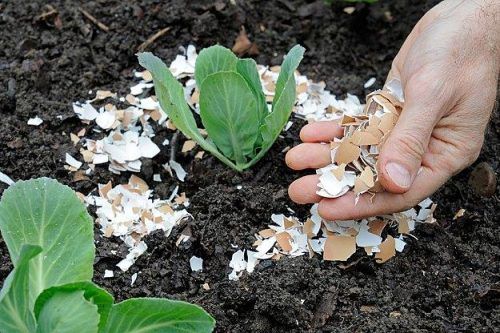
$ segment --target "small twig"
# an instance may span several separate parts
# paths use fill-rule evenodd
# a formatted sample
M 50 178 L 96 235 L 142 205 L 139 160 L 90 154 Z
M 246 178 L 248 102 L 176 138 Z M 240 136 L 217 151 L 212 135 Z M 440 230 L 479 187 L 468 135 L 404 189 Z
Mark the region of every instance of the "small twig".
M 167 27 L 158 31 L 147 39 L 147 40 L 138 46 L 137 50 L 138 52 L 142 52 L 143 51 L 159 38 L 165 34 L 172 28 L 169 27 Z
M 168 161 L 175 161 L 176 149 L 178 139 L 179 135 L 179 131 L 177 130 L 172 137 L 170 143 L 170 160 Z
M 55 105 L 59 106 L 68 107 L 68 104 L 63 102 L 55 101 L 48 100 L 48 101 L 43 102 L 46 103 L 50 105 Z
M 358 264 L 364 257 L 363 257 L 358 258 L 358 259 L 351 262 L 347 264 L 339 264 L 338 267 L 343 270 L 345 270 L 349 268 Z
M 58 12 L 52 5 L 48 4 L 44 7 L 48 10 L 41 13 L 43 14 L 38 15 L 35 19 L 35 21 L 43 21 L 52 16 L 58 14 Z
M 87 11 L 80 7 L 79 6 L 79 11 L 88 19 L 93 23 L 99 28 L 104 31 L 107 32 L 109 31 L 109 27 L 104 24 L 98 20 L 88 12 Z

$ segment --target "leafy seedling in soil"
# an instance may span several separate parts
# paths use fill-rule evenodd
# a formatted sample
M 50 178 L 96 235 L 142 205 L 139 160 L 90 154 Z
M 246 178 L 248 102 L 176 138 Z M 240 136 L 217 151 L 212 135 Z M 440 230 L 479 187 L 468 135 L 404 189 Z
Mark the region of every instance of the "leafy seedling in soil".
M 4 192 L 0 205 L 0 231 L 8 249 L 14 268 L 5 281 L 0 293 L 0 332 L 5 333 L 59 333 L 66 332 L 95 333 L 160 332 L 211 332 L 215 324 L 214 319 L 200 307 L 184 302 L 165 299 L 145 298 L 130 299 L 114 305 L 114 297 L 103 289 L 91 282 L 95 252 L 93 236 L 93 223 L 84 206 L 74 192 L 68 187 L 48 178 L 21 181 L 11 186 Z
M 195 79 L 200 91 L 200 114 L 201 120 L 208 134 L 208 140 L 204 139 L 198 128 L 193 114 L 185 100 L 183 87 L 174 77 L 168 68 L 159 58 L 148 52 L 138 54 L 139 63 L 152 73 L 156 94 L 162 108 L 171 119 L 175 126 L 188 137 L 196 141 L 202 148 L 211 153 L 227 165 L 238 171 L 251 167 L 261 159 L 276 140 L 289 119 L 296 97 L 296 87 L 294 74 L 303 56 L 305 49 L 299 45 L 294 46 L 285 57 L 276 84 L 276 88 L 271 110 L 269 111 L 261 84 L 255 61 L 251 59 L 238 59 L 229 49 L 216 45 L 202 50 L 198 56 L 195 66 Z

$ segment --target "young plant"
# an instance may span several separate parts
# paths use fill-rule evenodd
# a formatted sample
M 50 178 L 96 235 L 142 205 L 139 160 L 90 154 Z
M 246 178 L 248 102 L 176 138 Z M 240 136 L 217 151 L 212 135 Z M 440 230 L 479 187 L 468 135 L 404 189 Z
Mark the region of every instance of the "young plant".
M 292 48 L 284 59 L 276 86 L 271 112 L 268 108 L 261 84 L 255 61 L 251 59 L 239 59 L 228 49 L 218 45 L 201 50 L 195 65 L 195 79 L 200 92 L 200 115 L 202 123 L 208 134 L 208 140 L 204 139 L 198 128 L 193 114 L 185 100 L 183 87 L 173 76 L 166 65 L 157 57 L 150 53 L 138 53 L 139 63 L 152 73 L 156 94 L 162 107 L 177 128 L 227 165 L 236 170 L 241 171 L 257 163 L 270 148 L 286 124 L 291 113 L 296 97 L 296 86 L 294 74 L 303 56 L 304 48 L 298 44 Z
M 71 332 L 88 333 L 179 332 L 211 332 L 215 324 L 214 319 L 201 308 L 188 303 L 164 299 L 146 298 L 130 299 L 114 305 L 113 296 L 90 281 L 92 277 L 95 252 L 93 234 L 93 223 L 84 206 L 70 188 L 47 178 L 15 183 L 4 192 L 0 205 L 0 230 L 15 268 L 6 279 L 0 292 L 0 333 L 54 333 Z

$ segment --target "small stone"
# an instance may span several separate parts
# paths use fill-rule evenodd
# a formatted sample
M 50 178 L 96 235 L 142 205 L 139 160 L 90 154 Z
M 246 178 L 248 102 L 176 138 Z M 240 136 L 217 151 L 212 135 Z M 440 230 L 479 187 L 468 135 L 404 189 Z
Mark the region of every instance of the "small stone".
M 477 165 L 473 170 L 469 178 L 468 183 L 473 189 L 476 194 L 485 197 L 489 197 L 493 196 L 496 190 L 497 182 L 495 171 L 493 169 L 487 162 L 482 162 Z
M 12 149 L 18 149 L 22 147 L 23 145 L 23 141 L 19 138 L 17 138 L 13 140 L 6 143 L 7 147 L 11 148 Z
M 139 5 L 135 4 L 133 5 L 132 6 L 133 14 L 136 18 L 141 19 L 145 18 L 144 17 L 144 12 L 142 8 Z
M 401 312 L 397 311 L 393 311 L 389 313 L 389 317 L 392 318 L 397 318 L 401 316 Z
M 37 40 L 32 38 L 27 38 L 29 39 L 23 39 L 18 45 L 19 52 L 23 55 L 24 55 L 30 51 L 37 48 Z
M 157 194 L 160 198 L 168 198 L 173 189 L 174 188 L 170 188 L 170 186 L 165 182 L 161 182 L 163 183 L 159 183 L 156 187 L 155 190 Z
M 8 81 L 7 87 L 7 96 L 10 98 L 15 98 L 16 92 L 16 81 L 14 78 L 10 78 Z

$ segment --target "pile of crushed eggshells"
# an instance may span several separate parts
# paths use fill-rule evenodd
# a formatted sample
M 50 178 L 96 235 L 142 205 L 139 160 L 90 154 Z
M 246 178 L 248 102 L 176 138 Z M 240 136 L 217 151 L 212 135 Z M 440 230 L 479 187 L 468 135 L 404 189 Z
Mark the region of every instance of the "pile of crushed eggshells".
M 357 248 L 363 248 L 367 255 L 374 256 L 377 263 L 383 263 L 395 256 L 396 252 L 401 252 L 406 244 L 404 240 L 414 229 L 416 223 L 434 223 L 433 213 L 437 206 L 429 199 L 425 199 L 415 207 L 403 212 L 358 220 L 336 221 L 326 221 L 319 216 L 316 204 L 311 207 L 311 216 L 303 222 L 296 218 L 273 214 L 271 218 L 273 223 L 255 235 L 254 250 L 239 250 L 232 256 L 230 279 L 237 280 L 245 270 L 251 274 L 259 260 L 268 259 L 279 260 L 283 255 L 298 256 L 308 254 L 311 258 L 316 253 L 322 255 L 324 260 L 339 261 L 346 261 L 356 252 Z M 392 80 L 385 85 L 384 89 L 373 92 L 367 96 L 367 104 L 363 107 L 357 98 L 350 96 L 343 101 L 337 101 L 329 92 L 312 85 L 306 89 L 308 104 L 298 105 L 295 115 L 299 115 L 313 121 L 336 120 L 344 129 L 344 136 L 329 143 L 331 150 L 331 164 L 318 170 L 319 178 L 317 194 L 326 198 L 337 198 L 351 190 L 356 194 L 355 205 L 360 195 L 367 193 L 373 198 L 377 193 L 383 190 L 377 178 L 376 162 L 380 147 L 396 123 L 404 103 L 404 98 L 400 81 Z M 396 238 L 390 233 L 397 234 Z

